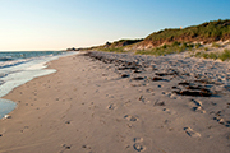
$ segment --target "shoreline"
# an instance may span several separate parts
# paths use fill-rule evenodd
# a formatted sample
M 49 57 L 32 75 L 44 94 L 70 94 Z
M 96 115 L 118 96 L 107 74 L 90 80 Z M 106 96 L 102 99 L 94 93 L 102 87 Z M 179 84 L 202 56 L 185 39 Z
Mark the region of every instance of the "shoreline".
M 14 110 L 8 113 L 8 114 L 10 117 L 12 113 L 17 109 L 18 109 L 20 102 L 16 101 L 12 101 L 13 100 L 6 98 L 8 97 L 12 96 L 10 95 L 14 93 L 14 90 L 18 90 L 18 88 L 24 88 L 22 87 L 27 85 L 27 84 L 35 79 L 39 78 L 43 76 L 47 76 L 45 75 L 40 76 L 36 77 L 29 81 L 25 83 L 18 86 L 19 87 L 12 88 L 14 89 L 2 97 L 1 98 L 1 99 L 5 99 L 9 100 L 15 103 L 16 103 L 17 106 L 16 106 Z M 47 67 L 43 70 L 47 69 L 51 69 L 49 68 L 50 64 L 51 61 L 47 61 L 49 62 L 46 62 L 45 66 Z M 56 73 L 55 71 L 54 73 L 48 74 L 46 75 L 51 75 Z M 1 118 L 0 121 L 0 122 L 5 119 Z M 60 59 L 55 59 L 57 60 L 52 60 L 55 61 Z
M 130 66 L 126 71 L 122 66 L 115 67 L 113 62 L 105 59 L 106 64 L 89 56 L 73 55 L 49 62 L 47 68 L 55 69 L 56 73 L 38 77 L 16 88 L 10 93 L 3 97 L 19 103 L 17 109 L 10 113 L 13 119 L 0 120 L 0 152 L 68 152 L 139 152 L 205 152 L 227 152 L 229 147 L 228 130 L 230 128 L 220 124 L 216 121 L 211 119 L 210 111 L 217 112 L 227 105 L 220 102 L 220 98 L 213 97 L 209 98 L 203 97 L 191 97 L 172 95 L 169 90 L 179 80 L 173 79 L 168 82 L 150 82 L 149 79 L 136 79 L 144 76 L 153 77 L 155 72 L 146 68 L 139 68 L 137 72 L 142 71 L 142 73 L 134 73 Z M 198 101 L 201 102 L 201 110 L 193 111 L 191 110 Z M 221 101 L 228 102 L 228 97 L 222 97 Z M 120 78 L 126 74 L 130 78 Z M 217 106 L 212 106 L 212 103 L 217 103 Z
M 7 86 L 11 86 L 11 88 L 4 90 L 4 86 L 3 89 L 1 89 L 3 92 L 1 98 L 4 105 L 4 100 L 7 104 L 7 99 L 4 98 L 7 94 L 12 93 L 14 89 L 24 84 L 25 84 L 30 81 L 41 76 L 48 75 L 54 73 L 56 73 L 56 70 L 47 68 L 50 66 L 47 63 L 51 62 L 49 61 L 57 60 L 61 57 L 71 56 L 71 54 L 77 54 L 79 53 L 75 53 L 71 52 L 65 55 L 61 54 L 62 55 L 57 55 L 50 58 L 50 56 L 48 56 L 45 58 L 43 58 L 44 62 L 39 62 L 40 66 L 41 65 L 37 70 L 36 66 L 35 69 L 29 67 L 29 71 L 32 70 L 32 71 L 35 70 L 34 74 L 28 75 L 30 76 L 25 76 L 26 81 L 23 81 L 23 83 L 19 82 L 14 82 L 16 83 L 12 85 L 12 83 Z M 14 102 L 12 101 L 10 102 L 15 103 L 15 107 L 12 107 L 12 109 L 8 108 L 7 109 L 11 110 L 10 112 L 8 111 L 4 111 L 9 113 L 3 115 L 2 113 L 0 120 L 5 119 L 7 118 L 5 117 L 10 117 L 9 114 L 12 110 L 16 109 L 18 105 L 18 102 Z M 35 64 L 34 64 L 30 66 L 32 66 L 32 67 L 37 65 Z M 23 70 L 23 71 L 27 72 L 27 69 Z M 36 58 L 38 57 L 33 57 Z M 15 80 L 17 80 L 16 78 Z M 36 63 L 36 60 L 35 61 Z

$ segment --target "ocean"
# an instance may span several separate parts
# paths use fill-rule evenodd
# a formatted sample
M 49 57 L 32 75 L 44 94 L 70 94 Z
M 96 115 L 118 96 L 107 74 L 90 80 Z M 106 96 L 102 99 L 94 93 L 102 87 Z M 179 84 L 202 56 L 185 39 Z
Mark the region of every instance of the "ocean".
M 78 52 L 53 51 L 22 51 L 20 52 L 0 52 L 0 119 L 2 118 L 10 112 L 14 110 L 17 105 L 18 104 L 14 102 L 7 99 L 6 99 L 1 98 L 3 97 L 15 88 L 39 76 L 50 74 L 56 72 L 56 70 L 52 69 L 45 69 L 46 67 L 46 62 L 58 59 L 59 57 L 77 54 Z

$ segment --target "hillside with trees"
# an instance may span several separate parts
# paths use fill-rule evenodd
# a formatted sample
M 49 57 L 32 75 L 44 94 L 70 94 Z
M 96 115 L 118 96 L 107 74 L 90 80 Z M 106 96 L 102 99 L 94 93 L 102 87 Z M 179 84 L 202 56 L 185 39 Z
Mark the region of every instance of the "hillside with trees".
M 218 19 L 219 20 L 214 20 L 208 23 L 198 24 L 200 25 L 194 25 L 186 28 L 180 29 L 181 28 L 165 29 L 163 30 L 158 32 L 154 32 L 144 39 L 143 44 L 143 45 L 147 43 L 151 42 L 153 46 L 158 46 L 162 44 L 163 43 L 168 43 L 177 41 L 180 42 L 188 42 L 201 41 L 205 43 L 207 42 L 220 41 L 230 40 L 230 20 L 228 19 L 224 20 Z

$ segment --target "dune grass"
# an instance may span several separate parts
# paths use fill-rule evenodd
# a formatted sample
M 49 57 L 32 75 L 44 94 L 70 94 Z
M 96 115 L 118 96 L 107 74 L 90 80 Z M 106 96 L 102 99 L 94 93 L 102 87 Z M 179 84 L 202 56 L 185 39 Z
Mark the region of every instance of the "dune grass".
M 211 59 L 215 60 L 220 59 L 221 61 L 230 60 L 230 50 L 225 50 L 224 53 L 216 53 L 218 52 L 207 54 L 208 53 L 197 52 L 195 55 L 195 57 L 203 57 L 205 59 Z

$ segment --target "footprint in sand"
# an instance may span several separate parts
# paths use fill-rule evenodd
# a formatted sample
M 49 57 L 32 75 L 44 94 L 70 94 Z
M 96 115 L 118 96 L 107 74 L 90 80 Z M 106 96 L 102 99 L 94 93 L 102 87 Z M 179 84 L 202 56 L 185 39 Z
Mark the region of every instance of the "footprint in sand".
M 62 149 L 59 153 L 64 153 L 64 151 L 65 150 L 67 150 L 71 149 L 72 145 L 73 144 L 66 145 L 68 144 L 61 144 L 60 147 L 64 149 L 63 151 Z
M 134 138 L 134 142 L 137 143 L 142 143 L 143 142 L 143 138 Z
M 65 121 L 65 124 L 70 124 L 70 121 Z
M 201 134 L 195 131 L 189 127 L 184 127 L 185 133 L 186 133 L 190 136 L 194 138 L 200 138 L 201 136 Z
M 133 146 L 134 150 L 137 150 L 137 152 L 144 152 L 142 151 L 146 150 L 145 144 L 144 146 L 143 143 L 143 138 L 134 138 L 134 142 Z
M 155 106 L 165 106 L 165 102 L 161 101 L 163 102 L 158 102 L 158 99 L 155 103 Z
M 227 113 L 226 112 L 222 110 L 223 111 L 219 111 L 215 112 L 214 111 L 210 112 L 210 115 L 214 115 L 214 117 L 212 117 L 212 119 L 217 121 L 219 124 L 224 125 L 227 127 L 230 127 L 230 122 L 228 119 L 226 122 L 225 118 L 227 117 L 225 117 Z
M 139 117 L 137 116 L 126 115 L 125 114 L 124 119 L 131 121 L 138 121 L 139 119 Z
M 195 99 L 190 99 L 189 106 L 191 106 L 191 110 L 197 112 L 206 113 L 206 112 L 202 106 L 203 106 L 201 101 L 193 100 Z
M 108 107 L 107 105 L 107 109 L 112 110 L 114 110 L 116 107 L 117 106 L 113 103 L 111 103 Z

